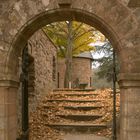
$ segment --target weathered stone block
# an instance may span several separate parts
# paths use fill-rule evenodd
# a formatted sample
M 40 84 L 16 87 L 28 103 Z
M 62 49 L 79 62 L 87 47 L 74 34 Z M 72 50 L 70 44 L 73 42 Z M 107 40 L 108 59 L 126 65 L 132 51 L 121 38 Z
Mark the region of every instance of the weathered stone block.
M 105 16 L 108 21 L 112 26 L 116 26 L 126 18 L 128 17 L 129 13 L 126 9 L 127 8 L 120 4 L 116 4 L 113 6 L 108 7 L 108 8 L 105 13 Z
M 0 129 L 0 139 L 3 140 L 4 140 L 4 136 L 5 138 L 4 134 L 4 130 L 2 129 Z
M 125 35 L 126 35 L 133 32 L 133 31 L 137 29 L 138 25 L 137 21 L 136 20 L 133 16 L 130 16 L 124 20 L 123 19 L 121 23 L 117 25 L 117 29 L 119 32 L 120 37 L 123 38 L 124 36 Z
M 5 116 L 4 111 L 5 113 L 5 106 L 2 104 L 0 104 L 0 117 L 4 117 Z
M 5 117 L 0 117 L 0 130 L 4 130 L 5 129 L 6 119 Z
M 140 7 L 140 1 L 138 0 L 130 0 L 128 4 L 129 7 Z

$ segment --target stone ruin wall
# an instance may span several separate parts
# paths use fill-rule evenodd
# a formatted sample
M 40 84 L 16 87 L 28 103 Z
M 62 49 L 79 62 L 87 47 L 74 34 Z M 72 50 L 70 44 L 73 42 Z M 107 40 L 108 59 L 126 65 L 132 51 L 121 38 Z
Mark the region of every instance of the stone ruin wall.
M 55 64 L 56 62 L 56 48 L 50 40 L 46 37 L 45 33 L 41 30 L 39 30 L 29 39 L 28 44 L 28 48 L 30 57 L 34 60 L 33 61 L 29 66 L 29 89 L 28 87 L 29 93 L 29 113 L 30 113 L 35 110 L 39 100 L 39 98 L 52 91 L 57 86 L 56 83 L 57 80 L 56 73 L 57 75 L 56 68 L 55 66 L 55 75 L 53 74 L 54 70 L 53 65 L 53 60 L 55 57 Z M 20 133 L 21 129 L 21 102 L 22 104 L 21 95 L 21 84 L 20 84 L 18 100 L 18 120 L 19 132 L 17 133 Z
M 29 51 L 31 47 L 31 56 L 35 57 L 34 58 L 34 62 L 35 80 L 35 84 L 34 93 L 35 95 L 39 95 L 46 94 L 53 90 L 55 87 L 56 89 L 56 70 L 55 71 L 55 77 L 54 79 L 53 69 L 54 69 L 53 65 L 53 60 L 55 57 L 55 63 L 56 65 L 57 58 L 56 53 L 56 49 L 55 47 L 49 39 L 48 39 L 43 31 L 40 30 L 34 34 L 30 39 L 28 45 L 29 43 Z M 56 66 L 55 68 L 56 69 Z

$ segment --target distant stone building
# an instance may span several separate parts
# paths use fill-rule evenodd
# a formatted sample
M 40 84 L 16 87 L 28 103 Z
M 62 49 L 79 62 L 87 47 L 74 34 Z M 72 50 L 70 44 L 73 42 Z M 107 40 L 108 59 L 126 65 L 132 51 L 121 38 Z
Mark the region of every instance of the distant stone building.
M 75 57 L 73 57 L 72 66 L 72 88 L 79 88 L 79 86 L 85 85 L 87 89 L 88 88 L 91 88 L 92 78 L 92 64 L 93 58 L 91 53 L 89 52 L 85 52 L 83 53 L 82 53 Z M 58 77 L 57 77 L 58 79 L 58 88 L 64 88 L 64 84 L 65 70 L 66 68 L 65 63 L 65 59 L 59 58 L 58 61 L 58 66 L 57 64 L 58 70 L 58 75 L 57 73 Z

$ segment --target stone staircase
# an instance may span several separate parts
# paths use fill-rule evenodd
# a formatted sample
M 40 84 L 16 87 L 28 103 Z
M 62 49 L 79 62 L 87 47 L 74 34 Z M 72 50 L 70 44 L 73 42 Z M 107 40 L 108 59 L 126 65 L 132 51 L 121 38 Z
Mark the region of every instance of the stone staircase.
M 97 132 L 106 128 L 107 128 L 107 126 L 102 120 L 103 115 L 102 114 L 102 104 L 100 104 L 104 101 L 100 99 L 98 99 L 98 94 L 94 93 L 94 90 L 92 93 L 87 91 L 75 91 L 67 90 L 69 91 L 64 91 L 58 90 L 60 91 L 55 90 L 47 99 L 47 103 L 43 106 L 46 110 L 49 115 L 49 110 L 54 111 L 53 116 L 50 116 L 50 122 L 45 124 L 51 128 L 68 133 L 90 133 Z

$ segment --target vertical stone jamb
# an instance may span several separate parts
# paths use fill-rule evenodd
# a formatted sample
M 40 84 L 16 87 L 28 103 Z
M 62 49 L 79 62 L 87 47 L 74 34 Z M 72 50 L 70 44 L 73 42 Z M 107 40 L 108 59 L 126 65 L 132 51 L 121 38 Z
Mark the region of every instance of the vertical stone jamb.
M 120 131 L 120 140 L 139 140 L 140 138 L 140 73 L 132 73 L 128 74 L 124 73 L 119 75 L 119 80 L 120 78 L 119 83 L 121 90 L 121 110 L 121 114 Z
M 16 140 L 17 134 L 17 102 L 17 95 L 18 83 L 14 81 L 8 80 L 0 80 L 0 140 Z

